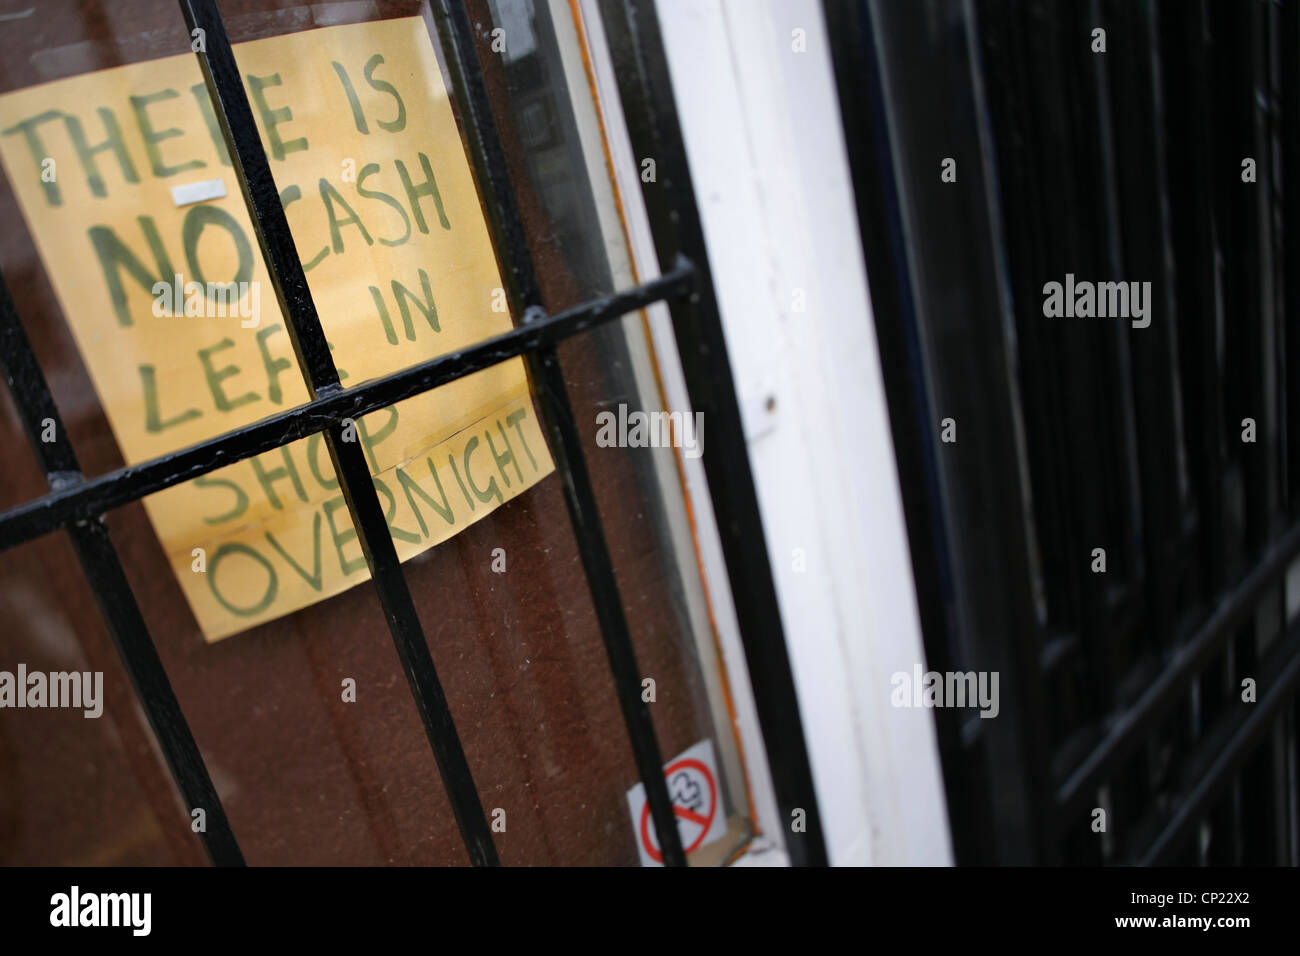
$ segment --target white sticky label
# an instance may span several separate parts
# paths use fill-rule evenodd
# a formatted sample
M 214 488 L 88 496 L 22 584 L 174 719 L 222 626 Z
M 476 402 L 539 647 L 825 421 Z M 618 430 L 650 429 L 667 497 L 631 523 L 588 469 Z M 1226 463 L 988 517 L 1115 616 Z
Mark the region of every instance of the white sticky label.
M 664 772 L 682 845 L 687 854 L 722 837 L 726 834 L 726 817 L 712 744 L 706 738 L 666 763 Z M 626 793 L 642 866 L 662 866 L 662 858 L 654 822 L 651 817 L 643 783 L 639 783 Z
M 171 191 L 175 206 L 179 207 L 207 200 L 226 197 L 227 193 L 223 179 L 211 179 L 172 187 Z

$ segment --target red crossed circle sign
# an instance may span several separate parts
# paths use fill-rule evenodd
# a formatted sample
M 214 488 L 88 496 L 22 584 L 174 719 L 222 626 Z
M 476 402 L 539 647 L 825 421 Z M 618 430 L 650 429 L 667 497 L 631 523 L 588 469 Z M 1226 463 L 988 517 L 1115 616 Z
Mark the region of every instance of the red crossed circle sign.
M 700 760 L 688 758 L 677 761 L 668 767 L 665 774 L 684 851 L 690 853 L 700 846 L 710 829 L 717 810 L 717 788 L 710 769 Z M 639 831 L 643 848 L 654 862 L 663 863 L 662 855 L 657 845 L 656 834 L 652 834 L 649 825 L 650 806 L 647 798 L 641 817 Z

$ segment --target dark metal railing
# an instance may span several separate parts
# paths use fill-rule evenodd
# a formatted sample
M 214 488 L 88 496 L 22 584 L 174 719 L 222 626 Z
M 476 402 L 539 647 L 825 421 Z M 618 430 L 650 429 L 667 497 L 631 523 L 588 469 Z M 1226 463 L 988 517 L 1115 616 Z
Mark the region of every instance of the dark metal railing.
M 916 6 L 877 0 L 826 0 L 919 596 L 928 667 L 939 671 L 999 670 L 1004 705 L 997 721 L 936 710 L 957 859 L 969 863 L 1300 863 L 1300 795 L 1296 783 L 1300 627 L 1291 575 L 1300 556 L 1300 337 L 1287 317 L 1300 315 L 1300 282 L 1287 281 L 1300 254 L 1300 74 L 1287 52 L 1300 43 L 1300 3 L 1156 0 L 1146 3 L 943 0 Z M 1047 317 L 1043 286 L 1068 274 L 1087 280 L 1150 282 L 1149 325 L 1135 328 L 1123 319 Z M 937 429 L 946 416 L 957 421 L 957 443 L 943 443 Z M 939 163 L 948 156 L 958 164 L 955 181 L 941 180 Z M 1242 440 L 1246 417 L 1256 422 L 1258 438 Z M 1095 548 L 1106 551 L 1104 573 L 1092 565 Z
M 529 363 L 632 747 L 667 866 L 686 864 L 622 604 L 556 349 L 558 343 L 658 301 L 669 304 L 692 401 L 714 424 L 704 458 L 778 800 L 783 812 L 805 810 L 807 829 L 784 834 L 795 863 L 825 863 L 826 855 L 733 384 L 653 11 L 637 1 L 605 7 L 616 58 L 634 58 L 639 70 L 619 78 L 635 146 L 663 153 L 661 189 L 648 198 L 663 275 L 631 289 L 551 315 L 545 311 L 465 9 L 453 0 L 438 0 L 434 12 L 513 308 L 523 323 L 504 334 L 345 390 L 332 360 L 256 127 L 220 12 L 214 0 L 179 0 L 188 29 L 204 29 L 206 51 L 196 54 L 310 395 L 309 402 L 184 449 L 91 479 L 84 479 L 60 426 L 55 444 L 40 442 L 41 422 L 58 414 L 7 291 L 0 279 L 0 362 L 49 481 L 51 494 L 0 513 L 0 549 L 64 528 L 68 529 L 169 766 L 188 806 L 206 810 L 205 848 L 216 865 L 240 865 L 244 860 L 100 518 L 105 511 L 318 432 L 324 433 L 335 470 L 470 859 L 477 866 L 499 862 L 483 809 L 359 443 L 343 441 L 343 423 L 520 355 Z

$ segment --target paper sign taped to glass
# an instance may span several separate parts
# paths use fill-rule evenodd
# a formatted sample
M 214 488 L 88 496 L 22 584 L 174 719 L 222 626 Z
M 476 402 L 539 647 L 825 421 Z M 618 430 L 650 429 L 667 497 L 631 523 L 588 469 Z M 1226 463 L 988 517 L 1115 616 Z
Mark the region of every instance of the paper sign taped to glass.
M 0 97 L 0 157 L 125 459 L 134 464 L 221 434 L 304 402 L 308 396 L 193 52 L 35 86 Z M 320 29 L 240 44 L 235 54 L 322 324 L 345 386 L 354 385 L 508 330 L 499 271 L 427 28 L 419 17 Z M 316 435 L 152 495 L 144 503 L 206 640 L 214 641 L 324 599 L 370 576 L 321 435 Z M 461 531 L 554 470 L 517 358 L 364 417 L 355 423 L 399 557 L 404 561 Z

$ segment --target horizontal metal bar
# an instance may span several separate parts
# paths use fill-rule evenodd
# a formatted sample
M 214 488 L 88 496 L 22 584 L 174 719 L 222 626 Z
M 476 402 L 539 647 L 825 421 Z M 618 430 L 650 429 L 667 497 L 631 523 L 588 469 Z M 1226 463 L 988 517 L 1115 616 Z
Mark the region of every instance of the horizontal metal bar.
M 1249 755 L 1258 738 L 1268 730 L 1282 707 L 1294 699 L 1300 678 L 1300 621 L 1289 628 L 1285 643 L 1270 656 L 1272 661 L 1285 661 L 1279 670 L 1271 672 L 1261 669 L 1259 683 L 1261 695 L 1256 702 L 1247 705 L 1224 741 L 1213 738 L 1205 745 L 1213 755 L 1203 772 L 1196 774 L 1194 782 L 1171 800 L 1172 809 L 1136 865 L 1143 867 L 1161 865 L 1188 835 L 1189 830 L 1202 820 L 1231 781 L 1235 772 Z
M 1299 524 L 1290 529 L 1272 545 L 1252 569 L 1224 599 L 1193 636 L 1166 661 L 1156 678 L 1136 702 L 1111 717 L 1104 737 L 1057 791 L 1055 818 L 1058 829 L 1067 826 L 1081 808 L 1087 806 L 1116 763 L 1144 743 L 1143 728 L 1168 710 L 1176 701 L 1190 679 L 1203 668 L 1229 637 L 1233 628 L 1244 621 L 1261 599 L 1265 590 L 1277 584 L 1289 565 L 1300 553 L 1300 528 Z
M 142 463 L 121 468 L 0 513 L 0 550 L 12 547 L 76 521 L 89 519 L 148 495 L 319 432 L 347 417 L 357 418 L 528 352 L 555 344 L 658 301 L 691 293 L 696 272 L 690 262 L 681 258 L 671 272 L 632 289 L 535 320 L 467 348 L 440 356 L 400 371 L 303 404 L 203 442 Z
M 204 809 L 206 827 L 199 835 L 214 865 L 240 866 L 244 859 L 209 774 L 173 690 L 105 526 L 97 520 L 73 524 L 68 531 L 127 674 L 187 809 Z M 10 391 L 51 488 L 68 486 L 82 480 L 79 465 L 45 378 L 23 328 L 4 279 L 0 275 L 0 358 Z M 45 441 L 46 424 L 53 425 L 53 441 Z

